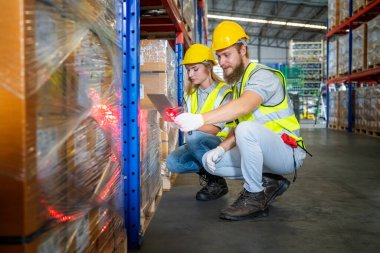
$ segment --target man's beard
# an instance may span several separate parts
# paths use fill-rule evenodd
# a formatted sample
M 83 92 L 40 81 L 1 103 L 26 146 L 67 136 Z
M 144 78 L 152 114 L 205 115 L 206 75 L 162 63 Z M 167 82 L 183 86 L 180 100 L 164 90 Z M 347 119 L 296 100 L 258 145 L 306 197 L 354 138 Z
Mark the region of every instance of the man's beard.
M 240 61 L 240 64 L 236 66 L 236 67 L 230 75 L 226 75 L 223 71 L 223 76 L 225 81 L 229 84 L 232 84 L 240 80 L 240 79 L 244 73 L 245 69 L 245 68 L 242 61 Z

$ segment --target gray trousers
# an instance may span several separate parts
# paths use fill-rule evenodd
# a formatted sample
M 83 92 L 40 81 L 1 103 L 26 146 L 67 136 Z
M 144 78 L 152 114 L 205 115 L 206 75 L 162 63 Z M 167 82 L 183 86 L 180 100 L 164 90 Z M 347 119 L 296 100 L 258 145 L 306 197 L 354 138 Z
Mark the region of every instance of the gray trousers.
M 263 190 L 262 181 L 262 173 L 266 172 L 280 175 L 293 174 L 296 169 L 300 168 L 306 156 L 306 152 L 298 147 L 294 149 L 284 143 L 280 136 L 262 125 L 253 121 L 246 121 L 239 124 L 235 130 L 236 142 L 236 146 L 225 153 L 220 161 L 216 165 L 216 170 L 213 174 L 231 179 L 244 179 L 244 188 L 250 192 L 259 192 Z M 211 173 L 207 166 L 205 158 L 207 153 L 201 158 L 205 169 Z

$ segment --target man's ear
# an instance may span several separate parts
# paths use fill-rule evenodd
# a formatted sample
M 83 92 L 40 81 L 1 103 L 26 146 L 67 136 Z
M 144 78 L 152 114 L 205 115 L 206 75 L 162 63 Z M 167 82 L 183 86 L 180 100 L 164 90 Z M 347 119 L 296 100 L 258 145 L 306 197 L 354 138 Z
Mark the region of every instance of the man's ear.
M 242 45 L 240 49 L 240 52 L 241 56 L 245 56 L 247 52 L 247 46 L 246 45 Z

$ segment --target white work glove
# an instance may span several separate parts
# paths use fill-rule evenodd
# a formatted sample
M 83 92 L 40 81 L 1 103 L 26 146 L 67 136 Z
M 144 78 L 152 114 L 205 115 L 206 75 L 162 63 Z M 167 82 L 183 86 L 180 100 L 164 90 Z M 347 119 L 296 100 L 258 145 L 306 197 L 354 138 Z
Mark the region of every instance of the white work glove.
M 223 148 L 220 146 L 219 146 L 214 149 L 211 150 L 206 153 L 206 162 L 208 169 L 214 173 L 216 169 L 216 165 L 215 164 L 220 161 L 225 152 L 224 148 Z
M 176 123 L 182 132 L 187 132 L 195 130 L 203 126 L 204 122 L 202 114 L 183 113 L 179 115 L 174 119 L 175 125 Z

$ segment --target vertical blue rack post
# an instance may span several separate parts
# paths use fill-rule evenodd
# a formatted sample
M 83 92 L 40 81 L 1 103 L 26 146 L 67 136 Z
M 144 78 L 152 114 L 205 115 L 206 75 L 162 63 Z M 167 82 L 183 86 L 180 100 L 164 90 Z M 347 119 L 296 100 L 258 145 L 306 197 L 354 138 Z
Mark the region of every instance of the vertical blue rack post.
M 329 50 L 330 52 L 329 38 L 327 38 L 326 41 L 326 78 L 326 128 L 330 127 L 329 126 L 329 114 L 330 96 L 329 86 L 327 81 L 329 80 Z M 329 27 L 328 20 L 327 18 L 326 27 Z
M 203 31 L 202 33 L 203 27 L 202 28 L 203 22 L 203 2 L 199 1 L 198 4 L 197 12 L 198 18 L 198 26 L 199 42 L 201 44 L 203 44 Z
M 193 32 L 193 41 L 195 42 L 200 41 L 197 39 L 198 19 L 198 15 L 197 17 L 198 7 L 198 0 L 193 0 L 194 4 L 193 13 L 194 11 L 194 24 L 192 28 Z
M 348 132 L 352 132 L 353 125 L 353 121 L 352 102 L 352 93 L 353 95 L 352 88 L 353 84 L 352 83 L 351 78 L 349 78 L 348 83 L 349 87 L 347 96 L 348 96 L 348 122 Z M 349 26 L 349 64 L 348 75 L 351 76 L 352 72 L 352 34 L 352 23 L 350 23 Z M 351 0 L 349 2 L 349 17 L 352 17 L 353 11 L 353 1 Z
M 183 68 L 181 62 L 182 64 L 183 54 L 183 48 L 184 40 L 183 33 L 181 32 L 177 32 L 175 48 L 176 57 L 177 61 L 177 70 L 178 90 L 178 106 L 182 106 L 183 100 Z M 179 145 L 183 145 L 183 133 L 179 131 Z
M 122 63 L 123 67 L 122 86 L 122 141 L 123 139 L 122 147 L 123 163 L 122 167 L 123 171 L 125 220 L 125 224 L 128 236 L 128 243 L 130 248 L 138 248 L 141 243 L 140 205 L 140 182 L 139 159 L 139 153 L 140 146 L 138 114 L 139 102 L 139 52 L 140 30 L 139 24 L 140 12 L 140 1 L 136 0 L 123 0 L 122 9 L 122 15 L 123 19 L 122 26 L 122 44 L 123 58 Z

